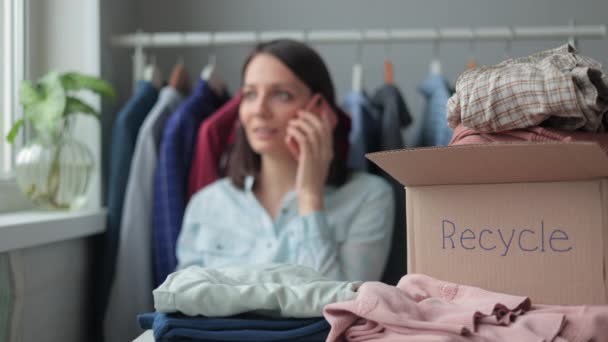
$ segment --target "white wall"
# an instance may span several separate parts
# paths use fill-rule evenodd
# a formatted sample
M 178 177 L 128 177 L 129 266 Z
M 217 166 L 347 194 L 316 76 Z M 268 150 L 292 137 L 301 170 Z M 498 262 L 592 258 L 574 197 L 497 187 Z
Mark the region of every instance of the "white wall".
M 31 0 L 30 4 L 29 61 L 29 79 L 37 79 L 51 70 L 62 71 L 76 71 L 93 75 L 100 75 L 101 71 L 99 20 L 99 0 L 47 0 L 43 1 Z M 76 139 L 87 144 L 93 153 L 95 162 L 95 169 L 91 183 L 90 192 L 89 208 L 96 208 L 100 206 L 101 196 L 101 183 L 100 179 L 101 171 L 101 125 L 99 121 L 89 116 L 79 115 L 74 130 Z M 98 106 L 100 102 L 95 96 L 86 95 L 82 97 L 89 103 Z
M 581 24 L 606 24 L 608 1 L 602 0 L 508 0 L 429 0 L 421 1 L 389 0 L 306 0 L 257 0 L 253 1 L 233 0 L 185 0 L 175 1 L 153 0 L 136 0 L 136 11 L 130 21 L 144 31 L 268 30 L 277 29 L 354 29 L 399 28 L 464 27 L 520 25 L 526 26 L 545 25 L 567 25 L 571 18 Z M 392 44 L 390 56 L 393 60 L 396 80 L 403 92 L 411 111 L 415 114 L 422 110 L 423 100 L 415 88 L 428 73 L 428 64 L 433 52 L 433 42 Z M 478 43 L 472 53 L 470 42 L 450 42 L 440 44 L 443 70 L 452 83 L 464 69 L 468 59 L 474 54 L 480 64 L 495 64 L 504 58 L 505 43 Z M 352 65 L 355 61 L 356 44 L 324 45 L 318 43 L 317 47 L 329 66 L 339 95 L 343 95 L 350 89 Z M 166 75 L 179 57 L 183 57 L 192 75 L 197 74 L 207 60 L 209 50 L 204 48 L 154 49 L 148 51 L 156 56 Z M 240 81 L 240 67 L 249 48 L 245 47 L 216 48 L 219 71 L 228 81 L 232 89 L 236 89 Z M 363 50 L 363 62 L 366 88 L 371 91 L 382 82 L 385 47 L 380 44 L 366 44 Z M 526 55 L 536 51 L 557 46 L 564 41 L 530 41 L 513 43 L 512 55 Z M 604 62 L 608 62 L 608 42 L 604 41 L 580 41 L 581 52 Z M 130 75 L 130 59 L 115 60 L 114 67 L 123 75 Z M 124 90 L 128 81 L 115 79 Z M 124 50 L 113 48 L 113 52 L 118 53 Z

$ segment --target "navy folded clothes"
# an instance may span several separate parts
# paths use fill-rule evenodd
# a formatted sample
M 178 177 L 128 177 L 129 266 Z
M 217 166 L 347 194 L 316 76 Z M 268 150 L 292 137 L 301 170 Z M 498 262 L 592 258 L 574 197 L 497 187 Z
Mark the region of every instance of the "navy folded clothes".
M 162 313 L 145 313 L 138 316 L 138 321 L 141 328 L 146 329 L 152 329 L 155 340 L 163 342 L 173 342 L 202 341 L 209 342 L 232 341 L 270 341 L 277 342 L 286 341 L 305 342 L 325 341 L 331 327 L 324 318 L 297 319 L 270 319 L 248 314 L 234 316 L 222 318 L 213 318 L 200 316 L 192 317 L 177 313 L 168 314 Z

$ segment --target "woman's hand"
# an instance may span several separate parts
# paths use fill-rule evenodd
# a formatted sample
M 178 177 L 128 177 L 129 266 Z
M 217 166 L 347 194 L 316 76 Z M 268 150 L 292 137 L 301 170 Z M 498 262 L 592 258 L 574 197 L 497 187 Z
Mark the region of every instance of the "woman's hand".
M 288 125 L 286 140 L 295 139 L 299 147 L 298 164 L 296 176 L 295 187 L 298 197 L 300 215 L 305 215 L 309 213 L 323 209 L 323 194 L 331 162 L 333 159 L 333 126 L 330 117 L 334 113 L 329 113 L 325 110 L 318 114 L 309 111 L 301 110 L 298 114 L 297 118 L 290 121 Z

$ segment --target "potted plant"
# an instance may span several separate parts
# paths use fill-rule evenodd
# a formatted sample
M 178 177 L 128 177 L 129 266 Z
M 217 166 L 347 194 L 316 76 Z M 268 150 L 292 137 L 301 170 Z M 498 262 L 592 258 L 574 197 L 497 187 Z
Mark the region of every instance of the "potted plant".
M 64 73 L 50 72 L 34 83 L 22 81 L 20 88 L 20 103 L 23 109 L 22 118 L 15 122 L 6 138 L 12 144 L 22 127 L 31 127 L 32 136 L 17 153 L 15 166 L 18 185 L 24 194 L 34 202 L 45 207 L 69 209 L 80 207 L 85 203 L 88 186 L 94 163 L 93 156 L 88 147 L 72 137 L 72 123 L 75 114 L 84 114 L 99 117 L 100 113 L 80 98 L 83 92 L 91 92 L 111 99 L 115 99 L 115 91 L 109 83 L 98 78 L 81 74 L 77 72 L 68 72 Z

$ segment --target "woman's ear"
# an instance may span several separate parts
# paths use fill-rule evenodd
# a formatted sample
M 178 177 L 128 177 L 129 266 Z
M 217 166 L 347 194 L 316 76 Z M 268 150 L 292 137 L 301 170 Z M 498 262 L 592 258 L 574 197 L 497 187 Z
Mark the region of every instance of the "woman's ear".
M 328 120 L 333 131 L 337 125 L 338 119 L 337 114 L 332 107 L 325 98 L 321 95 L 320 96 L 320 114 L 326 117 Z
M 303 110 L 308 111 L 310 111 L 314 113 L 319 113 L 321 109 L 322 95 L 318 93 L 315 93 L 310 99 L 304 107 Z
M 305 107 L 304 110 L 312 112 L 327 118 L 333 130 L 336 127 L 338 118 L 335 112 L 323 95 L 319 93 L 315 93 L 311 98 Z

